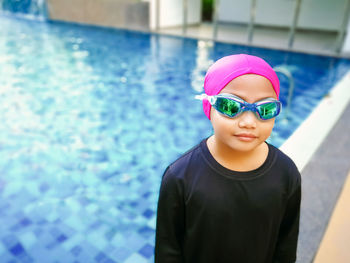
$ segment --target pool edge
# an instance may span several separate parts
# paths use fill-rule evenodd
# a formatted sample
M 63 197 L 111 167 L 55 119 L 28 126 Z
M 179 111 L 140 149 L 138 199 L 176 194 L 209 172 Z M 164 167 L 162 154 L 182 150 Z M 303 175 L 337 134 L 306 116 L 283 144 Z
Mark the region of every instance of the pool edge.
M 280 149 L 293 159 L 299 170 L 302 171 L 318 148 L 339 119 L 348 104 L 350 100 L 350 75 L 350 71 L 348 71 L 344 77 L 331 89 L 328 95 L 324 98 L 322 100 L 314 110 L 302 123 L 296 130 L 280 147 Z

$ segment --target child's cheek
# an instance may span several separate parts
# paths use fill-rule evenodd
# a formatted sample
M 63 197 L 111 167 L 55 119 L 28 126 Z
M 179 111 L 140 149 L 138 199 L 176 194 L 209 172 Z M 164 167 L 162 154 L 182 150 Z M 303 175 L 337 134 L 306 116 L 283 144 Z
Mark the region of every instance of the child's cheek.
M 212 107 L 210 107 L 210 120 L 212 120 L 213 116 L 214 115 L 216 110 Z

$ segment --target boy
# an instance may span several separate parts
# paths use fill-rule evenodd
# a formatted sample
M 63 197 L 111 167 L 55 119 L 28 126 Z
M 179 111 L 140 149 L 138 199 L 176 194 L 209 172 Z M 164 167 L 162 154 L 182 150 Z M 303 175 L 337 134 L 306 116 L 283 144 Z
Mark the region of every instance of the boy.
M 276 73 L 262 58 L 241 54 L 221 58 L 210 67 L 205 77 L 204 88 L 205 92 L 202 96 L 204 112 L 211 122 L 214 130 L 214 134 L 186 153 L 167 168 L 163 176 L 158 203 L 155 255 L 155 263 L 246 263 L 295 262 L 298 235 L 301 192 L 301 177 L 293 161 L 275 147 L 265 142 L 274 127 L 274 118 L 279 114 L 281 105 L 278 100 L 279 92 L 279 82 Z

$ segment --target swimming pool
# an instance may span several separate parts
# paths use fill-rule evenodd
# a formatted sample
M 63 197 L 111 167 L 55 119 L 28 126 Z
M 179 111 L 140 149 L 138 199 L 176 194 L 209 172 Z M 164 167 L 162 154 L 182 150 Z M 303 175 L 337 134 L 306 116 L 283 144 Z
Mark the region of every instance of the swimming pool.
M 295 93 L 288 121 L 277 121 L 271 142 L 278 147 L 290 135 L 337 81 L 349 70 L 350 64 L 349 60 L 233 45 L 121 30 L 82 26 L 65 23 L 45 23 L 2 15 L 0 19 L 0 148 L 1 152 L 0 201 L 0 257 L 2 262 L 120 262 L 134 263 L 153 262 L 153 253 L 156 205 L 160 180 L 165 167 L 179 155 L 211 133 L 210 123 L 203 114 L 201 104 L 192 97 L 201 92 L 205 71 L 213 61 L 224 55 L 243 52 L 263 57 L 274 66 L 285 65 L 293 75 L 295 82 Z M 286 102 L 288 82 L 284 76 L 280 76 L 282 86 L 281 95 L 282 103 Z

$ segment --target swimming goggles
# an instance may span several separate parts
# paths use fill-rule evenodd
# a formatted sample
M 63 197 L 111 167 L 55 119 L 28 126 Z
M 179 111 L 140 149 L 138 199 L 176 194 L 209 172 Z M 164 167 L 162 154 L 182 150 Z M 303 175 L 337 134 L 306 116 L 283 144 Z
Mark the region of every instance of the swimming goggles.
M 238 116 L 245 111 L 252 111 L 259 119 L 264 120 L 268 120 L 273 118 L 277 116 L 281 112 L 282 106 L 281 102 L 273 98 L 267 98 L 251 104 L 236 96 L 232 94 L 221 94 L 210 96 L 206 94 L 195 95 L 196 99 L 202 100 L 206 99 L 218 112 L 230 118 L 234 118 Z

